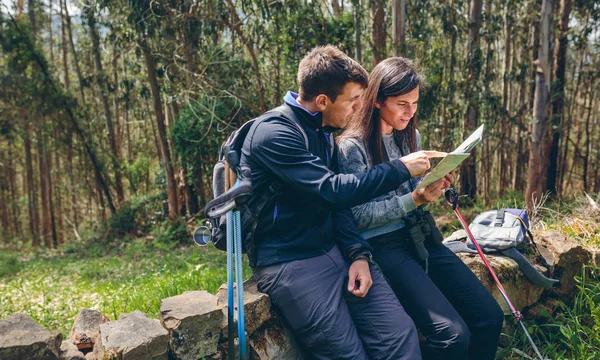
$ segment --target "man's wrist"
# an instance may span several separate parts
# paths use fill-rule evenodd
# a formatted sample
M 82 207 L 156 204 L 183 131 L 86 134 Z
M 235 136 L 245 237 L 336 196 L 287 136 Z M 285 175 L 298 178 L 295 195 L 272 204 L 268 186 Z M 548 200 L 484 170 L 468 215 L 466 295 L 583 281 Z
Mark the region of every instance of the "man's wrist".
M 350 255 L 350 259 L 352 263 L 358 260 L 359 260 L 363 259 L 368 261 L 366 262 L 371 262 L 372 260 L 372 256 L 371 252 L 367 249 L 363 249 L 355 251 L 351 254 Z

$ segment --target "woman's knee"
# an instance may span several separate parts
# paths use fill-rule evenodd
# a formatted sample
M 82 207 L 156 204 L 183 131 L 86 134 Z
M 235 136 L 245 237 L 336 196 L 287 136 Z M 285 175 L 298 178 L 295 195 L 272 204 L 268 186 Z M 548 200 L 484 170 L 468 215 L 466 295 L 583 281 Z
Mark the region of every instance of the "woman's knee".
M 467 325 L 463 322 L 456 322 L 448 329 L 447 334 L 447 341 L 449 353 L 453 354 L 462 355 L 462 354 L 467 355 L 470 343 L 471 333 Z

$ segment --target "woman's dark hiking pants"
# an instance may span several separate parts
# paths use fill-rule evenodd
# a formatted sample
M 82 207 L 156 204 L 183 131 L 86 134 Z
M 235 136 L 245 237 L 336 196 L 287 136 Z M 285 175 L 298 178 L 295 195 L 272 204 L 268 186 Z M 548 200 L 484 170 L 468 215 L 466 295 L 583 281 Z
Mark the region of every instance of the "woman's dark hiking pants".
M 504 317 L 503 312 L 491 294 L 467 266 L 455 254 L 442 244 L 425 243 L 429 254 L 428 275 L 420 264 L 415 258 L 412 246 L 402 234 L 402 230 L 375 238 L 370 241 L 374 249 L 373 257 L 392 287 L 401 303 L 426 338 L 426 342 L 421 347 L 423 359 L 438 359 L 451 360 L 458 359 L 481 360 L 493 360 L 495 355 Z
M 304 347 L 308 356 L 315 359 L 344 359 L 361 360 L 365 359 L 416 360 L 421 359 L 417 332 L 414 323 L 404 310 L 380 271 L 375 266 L 370 267 L 373 284 L 365 298 L 356 297 L 347 291 L 349 262 L 344 259 L 336 245 L 328 253 L 316 257 L 255 269 L 254 276 L 257 281 L 259 289 L 269 295 L 272 303 L 294 331 L 297 339 Z

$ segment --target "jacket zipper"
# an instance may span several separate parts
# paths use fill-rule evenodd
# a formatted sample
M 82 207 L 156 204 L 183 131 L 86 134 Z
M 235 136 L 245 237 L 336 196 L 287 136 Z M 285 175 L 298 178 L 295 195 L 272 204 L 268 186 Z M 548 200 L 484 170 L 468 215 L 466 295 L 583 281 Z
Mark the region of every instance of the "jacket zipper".
M 278 203 L 275 203 L 274 209 L 273 212 L 273 220 L 272 222 L 274 225 L 278 214 Z

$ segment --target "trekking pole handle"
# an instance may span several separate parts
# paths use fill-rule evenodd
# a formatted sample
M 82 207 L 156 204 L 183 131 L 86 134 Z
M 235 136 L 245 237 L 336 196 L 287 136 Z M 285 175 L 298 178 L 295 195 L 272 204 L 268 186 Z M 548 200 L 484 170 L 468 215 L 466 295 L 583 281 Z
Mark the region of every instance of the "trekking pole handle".
M 454 188 L 447 188 L 446 190 L 445 188 L 444 196 L 447 202 L 451 205 L 453 210 L 455 210 L 457 206 L 459 196 L 457 192 Z

